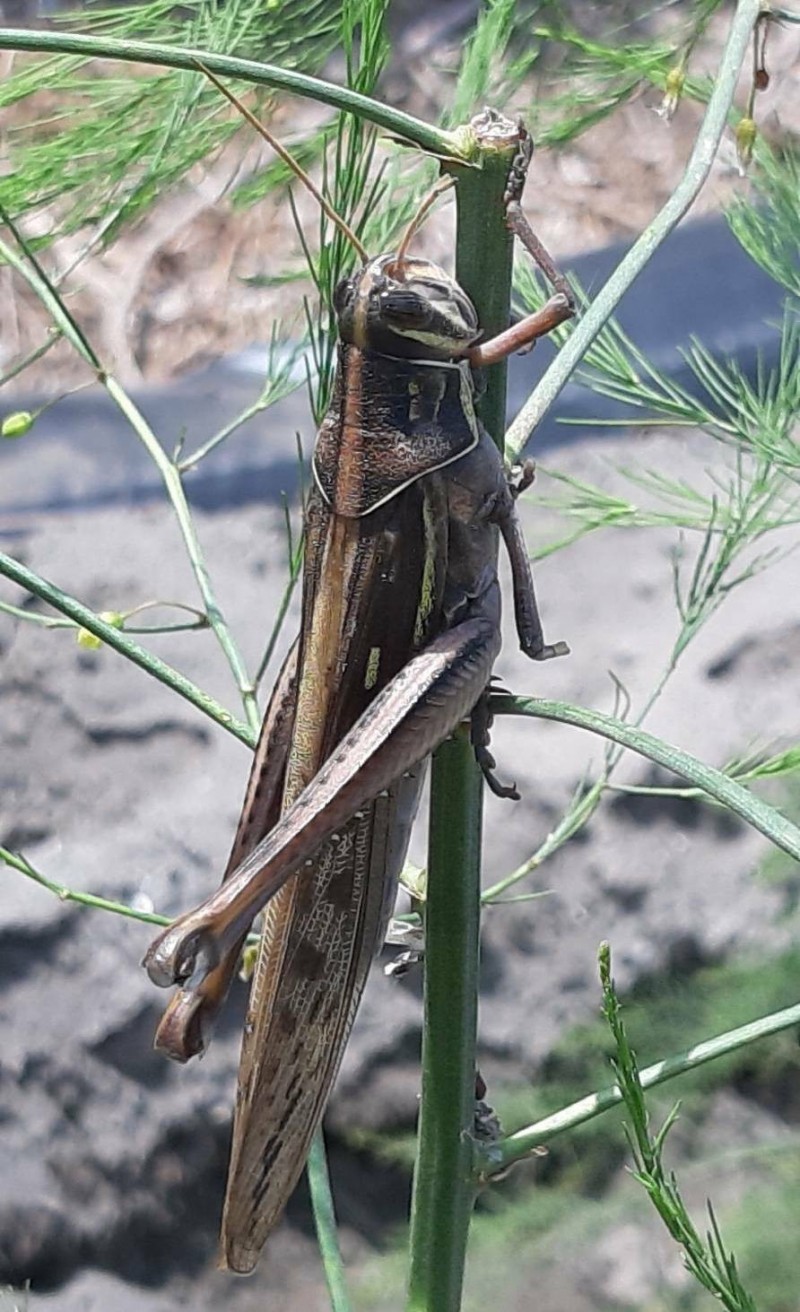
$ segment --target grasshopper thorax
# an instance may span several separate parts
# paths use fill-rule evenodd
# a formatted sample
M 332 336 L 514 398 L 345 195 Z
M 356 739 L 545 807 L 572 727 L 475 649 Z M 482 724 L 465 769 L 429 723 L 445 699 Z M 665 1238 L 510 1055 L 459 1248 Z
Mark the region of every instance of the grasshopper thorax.
M 377 257 L 337 287 L 334 300 L 341 340 L 358 348 L 400 358 L 445 361 L 461 358 L 480 334 L 476 312 L 470 300 L 454 279 L 433 262 L 416 258 L 398 259 L 396 254 Z

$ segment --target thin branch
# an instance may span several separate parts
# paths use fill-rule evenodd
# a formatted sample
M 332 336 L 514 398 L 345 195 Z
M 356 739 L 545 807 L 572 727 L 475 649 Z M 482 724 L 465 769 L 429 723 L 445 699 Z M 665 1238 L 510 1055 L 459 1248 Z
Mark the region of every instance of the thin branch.
M 63 32 L 0 28 L 0 49 L 29 51 L 35 53 L 77 54 L 87 59 L 107 59 L 190 71 L 202 76 L 197 66 L 201 64 L 219 77 L 237 78 L 256 85 L 264 85 L 309 98 L 360 118 L 433 154 L 466 163 L 470 162 L 472 142 L 463 131 L 447 132 L 413 116 L 354 91 L 299 72 L 256 61 L 229 56 L 214 52 L 148 42 Z
M 622 1094 L 615 1084 L 590 1095 L 522 1129 L 494 1144 L 476 1146 L 475 1152 L 476 1171 L 480 1179 L 486 1179 L 534 1153 L 542 1145 L 622 1103 Z M 800 1004 L 796 1004 L 700 1043 L 681 1053 L 663 1060 L 641 1070 L 640 1077 L 643 1090 L 656 1086 L 761 1039 L 800 1025 Z
M 690 754 L 641 729 L 615 717 L 562 702 L 545 699 L 496 695 L 491 698 L 492 714 L 516 714 L 556 721 L 585 729 L 629 749 L 682 776 L 724 805 L 796 860 L 800 861 L 800 828 L 774 808 L 761 800 L 733 779 Z
M 49 334 L 45 341 L 19 360 L 0 376 L 0 388 L 22 373 L 31 365 L 40 359 L 60 340 L 61 332 L 54 328 Z
M 346 1285 L 344 1268 L 337 1237 L 337 1224 L 322 1128 L 318 1126 L 312 1141 L 306 1169 L 311 1197 L 316 1231 L 332 1312 L 352 1312 Z
M 72 888 L 46 876 L 36 868 L 21 853 L 15 853 L 0 845 L 0 861 L 23 875 L 56 896 L 59 900 L 84 906 L 92 910 L 98 910 L 159 927 L 165 927 L 172 923 L 171 918 L 155 912 L 148 912 L 130 905 Z M 259 933 L 249 933 L 245 942 L 248 947 L 257 946 L 260 940 Z
M 179 470 L 166 454 L 141 413 L 115 378 L 106 375 L 104 382 L 107 391 L 140 438 L 160 472 L 175 513 L 210 624 L 226 657 L 237 684 L 249 726 L 254 734 L 258 733 L 261 719 L 253 687 L 238 646 L 228 625 L 214 590 L 189 507 Z
M 509 428 L 506 435 L 506 456 L 511 464 L 516 462 L 530 437 L 615 309 L 624 294 L 661 244 L 692 205 L 709 175 L 726 126 L 740 71 L 746 57 L 754 26 L 762 10 L 764 0 L 739 0 L 704 119 L 683 177 L 658 215 L 641 235 L 598 294 Z
M 114 626 L 127 633 L 138 634 L 159 634 L 202 630 L 209 627 L 207 616 L 195 608 L 178 603 L 154 601 L 140 604 L 127 611 L 114 613 L 115 619 Z M 0 612 L 10 616 L 46 629 L 68 629 L 80 631 L 81 626 L 71 619 L 51 616 L 0 600 Z M 158 625 L 132 625 L 127 623 L 128 618 L 152 608 L 173 608 L 185 611 L 195 615 L 194 620 Z M 111 624 L 108 613 L 103 613 L 97 617 Z
M 0 845 L 0 859 L 9 867 L 18 871 L 56 896 L 62 901 L 70 901 L 97 910 L 102 910 L 140 921 L 149 924 L 163 927 L 171 924 L 171 919 L 161 915 L 136 909 L 129 905 L 100 897 L 92 894 L 71 889 L 65 885 L 50 879 L 37 870 L 22 856 L 14 853 Z
M 25 257 L 21 256 L 4 242 L 0 241 L 0 254 L 25 280 L 46 307 L 58 327 L 83 359 L 95 372 L 100 382 L 140 439 L 160 473 L 177 519 L 209 622 L 225 655 L 237 684 L 250 728 L 257 734 L 260 724 L 260 716 L 252 682 L 247 673 L 241 654 L 215 594 L 187 501 L 179 469 L 167 455 L 144 417 L 118 381 L 105 371 L 94 349 L 22 234 L 1 205 L 0 216 L 9 228 Z
M 258 733 L 238 720 L 218 702 L 173 668 L 155 656 L 73 597 L 4 553 L 0 552 L 0 573 L 72 620 L 185 699 L 253 750 Z
M 174 457 L 174 463 L 181 475 L 195 467 L 210 453 L 253 418 L 283 399 L 301 386 L 300 382 L 292 381 L 288 376 L 284 379 L 270 379 L 267 385 L 258 398 L 244 409 L 186 457 Z

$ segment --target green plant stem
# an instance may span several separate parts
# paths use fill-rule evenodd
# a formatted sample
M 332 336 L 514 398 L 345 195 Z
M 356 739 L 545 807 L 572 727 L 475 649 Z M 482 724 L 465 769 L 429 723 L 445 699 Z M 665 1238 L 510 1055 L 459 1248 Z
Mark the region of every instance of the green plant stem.
M 506 184 L 508 157 L 487 155 L 484 164 L 484 174 L 478 182 L 473 174 L 461 172 L 457 177 L 456 194 L 457 217 L 456 278 L 475 306 L 483 334 L 487 340 L 509 325 L 513 261 L 513 237 L 506 224 L 502 199 Z M 502 450 L 506 411 L 507 367 L 504 362 L 486 371 L 485 387 L 478 400 L 477 408 L 480 419 L 500 450 Z
M 95 910 L 99 910 L 148 924 L 165 927 L 172 923 L 171 918 L 155 912 L 148 912 L 130 905 L 72 888 L 46 876 L 32 865 L 22 854 L 12 852 L 7 848 L 0 846 L 0 861 L 22 874 L 61 900 L 71 902 Z M 245 940 L 248 946 L 257 946 L 260 940 L 260 935 L 252 931 Z
M 157 926 L 166 926 L 171 923 L 170 918 L 154 913 L 138 910 L 128 905 L 70 888 L 56 881 L 51 880 L 37 870 L 22 856 L 14 853 L 0 845 L 0 859 L 9 867 L 18 871 L 56 896 L 62 901 L 68 901 L 97 910 L 102 910 Z
M 240 693 L 248 724 L 255 735 L 259 732 L 261 720 L 253 684 L 248 674 L 238 646 L 228 625 L 214 590 L 187 501 L 179 469 L 167 455 L 141 413 L 121 386 L 113 377 L 106 375 L 102 380 L 109 395 L 134 429 L 160 473 L 175 514 L 210 625 L 228 662 Z
M 476 1146 L 475 1154 L 478 1173 L 484 1180 L 530 1155 L 539 1147 L 565 1132 L 586 1123 L 621 1103 L 623 1095 L 615 1084 L 588 1096 L 520 1130 L 493 1144 Z M 688 1050 L 658 1062 L 639 1071 L 642 1089 L 653 1087 L 764 1038 L 800 1025 L 800 1004 L 796 1004 L 700 1043 Z
M 1 601 L 0 612 L 46 629 L 64 629 L 79 630 L 80 626 L 70 619 L 49 616 Z M 126 623 L 120 627 L 127 633 L 140 634 L 156 634 L 193 631 L 208 628 L 206 615 L 195 612 L 197 617 L 191 621 L 160 625 L 130 625 Z M 194 608 L 180 607 L 178 603 L 163 603 L 166 608 L 173 604 L 181 609 L 190 610 Z M 146 607 L 135 607 L 128 615 L 136 613 Z M 162 603 L 154 603 L 160 606 Z
M 565 812 L 534 853 L 512 872 L 484 890 L 482 894 L 482 905 L 489 905 L 499 902 L 506 891 L 537 870 L 577 832 L 587 823 L 595 811 L 606 786 L 604 770 L 599 778 L 588 788 L 583 780 Z
M 344 1268 L 337 1241 L 337 1224 L 330 1183 L 323 1133 L 321 1125 L 316 1131 L 312 1142 L 306 1169 L 311 1197 L 316 1231 L 332 1312 L 351 1312 L 351 1306 L 345 1280 Z
M 746 57 L 754 26 L 763 7 L 762 0 L 739 0 L 731 24 L 727 41 L 703 121 L 683 177 L 657 216 L 641 235 L 605 284 L 559 351 L 554 361 L 509 428 L 506 437 L 506 456 L 512 464 L 516 462 L 530 437 L 615 309 L 624 294 L 661 244 L 692 205 L 708 177 L 726 126 L 740 71 Z
M 702 1286 L 714 1295 L 728 1312 L 756 1312 L 755 1304 L 740 1281 L 733 1255 L 725 1250 L 710 1201 L 708 1207 L 712 1227 L 705 1243 L 700 1236 L 683 1199 L 675 1174 L 664 1169 L 664 1151 L 667 1138 L 678 1116 L 679 1104 L 675 1104 L 657 1132 L 651 1128 L 650 1115 L 635 1054 L 630 1044 L 612 974 L 610 945 L 604 941 L 599 947 L 598 958 L 603 998 L 602 1010 L 614 1043 L 614 1054 L 611 1061 L 625 1108 L 624 1131 L 634 1162 L 633 1173 L 672 1238 L 680 1245 L 686 1267 Z
M 796 860 L 800 861 L 800 828 L 780 813 L 727 775 L 644 730 L 609 715 L 561 702 L 544 699 L 496 695 L 491 698 L 492 714 L 515 714 L 556 721 L 582 728 L 630 749 L 688 780 L 733 812 Z
M 214 699 L 173 668 L 149 652 L 118 629 L 102 620 L 98 615 L 73 597 L 4 553 L 0 551 L 0 573 L 28 592 L 34 595 L 100 639 L 107 645 L 180 695 L 207 716 L 251 748 L 255 747 L 257 732 L 238 720 Z
M 306 74 L 264 63 L 213 52 L 149 42 L 64 32 L 0 28 L 0 49 L 56 54 L 76 54 L 88 59 L 108 59 L 198 72 L 201 77 L 200 63 L 219 77 L 237 78 L 256 85 L 263 85 L 313 99 L 341 111 L 351 113 L 435 155 L 467 160 L 469 148 L 462 134 L 445 131 L 415 117 L 355 91 Z
M 4 242 L 0 241 L 0 256 L 23 277 L 45 306 L 59 329 L 97 376 L 98 380 L 136 433 L 159 471 L 174 510 L 208 619 L 235 678 L 250 729 L 257 735 L 261 720 L 253 684 L 248 675 L 239 649 L 216 597 L 188 505 L 179 470 L 166 454 L 144 417 L 117 380 L 107 372 L 83 331 L 19 230 L 0 205 L 0 217 L 7 224 L 26 258 L 21 256 Z
M 252 403 L 221 428 L 211 437 L 187 456 L 182 458 L 175 458 L 173 463 L 181 476 L 195 467 L 209 454 L 252 419 L 300 386 L 300 382 L 293 384 L 284 391 L 279 389 L 274 394 L 271 389 L 267 389 Z
M 471 1148 L 474 1120 L 482 813 L 482 781 L 467 734 L 461 731 L 439 749 L 433 758 L 425 934 L 426 941 L 421 1103 L 411 1222 L 408 1312 L 459 1312 L 467 1239 L 476 1191 L 471 1172 Z M 456 180 L 458 218 L 455 277 L 474 302 L 483 331 L 490 336 L 508 324 L 512 249 L 502 200 L 511 156 L 487 145 L 480 170 L 459 170 Z M 479 408 L 480 417 L 498 444 L 502 441 L 506 371 L 503 365 L 491 369 Z
M 255 686 L 258 688 L 271 661 L 302 569 L 302 549 L 289 557 L 289 575 L 276 611 L 272 629 L 264 650 L 259 662 L 255 677 Z
M 59 340 L 61 335 L 59 331 L 55 330 L 48 335 L 46 340 L 19 360 L 4 373 L 0 377 L 0 388 L 22 373 L 31 365 L 43 357 Z
M 412 1209 L 410 1247 L 409 1312 L 456 1312 L 460 1307 L 467 1239 L 475 1192 L 472 1170 L 472 1133 L 475 1104 L 475 1050 L 477 1015 L 481 810 L 482 783 L 467 736 L 463 731 L 446 742 L 436 754 L 436 776 L 431 792 L 428 889 L 425 910 L 425 971 L 422 1090 Z

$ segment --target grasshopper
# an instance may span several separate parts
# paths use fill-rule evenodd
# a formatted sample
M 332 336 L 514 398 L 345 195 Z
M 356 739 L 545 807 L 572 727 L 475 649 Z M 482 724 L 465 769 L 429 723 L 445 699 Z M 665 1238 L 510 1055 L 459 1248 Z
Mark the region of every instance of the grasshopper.
M 455 280 L 435 264 L 408 254 L 413 222 L 397 252 L 370 258 L 358 243 L 362 266 L 335 291 L 338 362 L 332 400 L 313 453 L 313 485 L 305 510 L 302 627 L 278 678 L 267 709 L 230 858 L 219 890 L 157 937 L 143 962 L 157 985 L 180 985 L 159 1027 L 156 1045 L 181 1062 L 203 1050 L 234 973 L 244 940 L 255 915 L 267 908 L 243 1038 L 230 1165 L 221 1232 L 221 1265 L 240 1273 L 252 1270 L 303 1169 L 313 1134 L 322 1117 L 374 955 L 382 944 L 429 754 L 469 716 L 477 755 L 489 783 L 501 794 L 516 795 L 493 778 L 485 694 L 500 647 L 500 592 L 496 569 L 498 536 L 502 536 L 511 564 L 517 632 L 523 652 L 537 661 L 566 652 L 565 643 L 545 644 L 514 498 L 531 476 L 510 481 L 496 448 L 475 415 L 475 371 L 527 345 L 575 312 L 571 293 L 525 222 L 519 204 L 531 147 L 521 125 L 506 197 L 508 221 L 555 286 L 544 308 L 486 343 L 470 300 Z

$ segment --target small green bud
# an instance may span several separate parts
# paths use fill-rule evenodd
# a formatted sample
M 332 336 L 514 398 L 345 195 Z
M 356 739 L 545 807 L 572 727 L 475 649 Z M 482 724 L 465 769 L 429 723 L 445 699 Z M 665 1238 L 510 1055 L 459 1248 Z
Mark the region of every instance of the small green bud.
M 401 885 L 415 901 L 422 902 L 426 901 L 427 869 L 415 865 L 407 861 L 401 872 L 399 879 Z
M 240 967 L 238 974 L 239 979 L 246 983 L 250 981 L 254 972 L 259 949 L 257 944 L 249 944 L 244 947 L 241 958 Z
M 87 650 L 99 650 L 103 645 L 103 640 L 82 626 L 77 630 L 76 641 L 80 647 Z M 99 618 L 115 629 L 122 629 L 124 623 L 125 615 L 115 611 L 99 612 Z
M 79 647 L 89 650 L 95 650 L 101 648 L 103 644 L 102 640 L 85 628 L 81 627 L 77 632 L 76 640 Z
M 758 134 L 758 128 L 753 118 L 744 116 L 738 123 L 735 130 L 736 150 L 740 173 L 745 174 L 752 159 L 753 150 Z
M 670 122 L 676 111 L 683 93 L 685 82 L 685 63 L 681 62 L 673 67 L 666 75 L 664 96 L 661 104 L 657 111 L 660 117 Z
M 32 427 L 35 421 L 35 416 L 27 411 L 19 411 L 7 415 L 0 426 L 0 434 L 3 438 L 12 439 L 23 437 Z
M 598 962 L 601 984 L 604 990 L 608 989 L 612 982 L 611 967 L 611 949 L 608 941 L 602 941 L 599 946 L 598 951 Z

